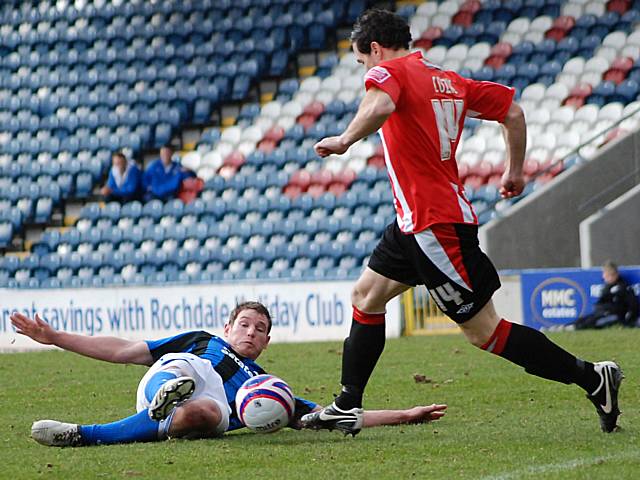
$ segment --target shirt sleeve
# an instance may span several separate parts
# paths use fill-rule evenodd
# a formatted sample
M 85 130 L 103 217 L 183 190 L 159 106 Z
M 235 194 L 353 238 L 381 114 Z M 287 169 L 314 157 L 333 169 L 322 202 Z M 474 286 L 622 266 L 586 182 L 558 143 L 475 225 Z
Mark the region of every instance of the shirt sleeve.
M 380 89 L 389 95 L 394 103 L 397 104 L 401 93 L 401 87 L 396 74 L 396 76 L 394 76 L 393 68 L 385 66 L 374 66 L 365 75 L 365 89 L 369 90 L 372 86 Z
M 464 79 L 467 84 L 467 116 L 487 120 L 503 122 L 512 103 L 515 89 L 497 83 L 485 81 L 477 81 L 469 79 Z
M 154 362 L 167 353 L 189 353 L 193 350 L 195 346 L 203 342 L 207 343 L 211 338 L 211 334 L 203 331 L 193 331 L 157 340 L 147 340 L 146 342 Z

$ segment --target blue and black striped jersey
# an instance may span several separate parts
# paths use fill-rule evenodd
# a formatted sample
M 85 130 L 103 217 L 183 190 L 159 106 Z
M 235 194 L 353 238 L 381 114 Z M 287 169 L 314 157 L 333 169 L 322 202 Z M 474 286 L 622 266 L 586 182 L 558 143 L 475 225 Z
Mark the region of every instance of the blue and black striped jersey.
M 235 404 L 235 397 L 238 390 L 246 380 L 253 376 L 266 373 L 257 363 L 236 353 L 224 339 L 203 331 L 193 331 L 162 339 L 146 341 L 154 362 L 164 355 L 170 353 L 190 353 L 209 361 L 222 379 L 227 400 L 231 409 L 230 424 L 228 430 L 233 430 L 244 427 L 237 416 Z M 296 418 L 316 407 L 316 403 L 296 397 Z

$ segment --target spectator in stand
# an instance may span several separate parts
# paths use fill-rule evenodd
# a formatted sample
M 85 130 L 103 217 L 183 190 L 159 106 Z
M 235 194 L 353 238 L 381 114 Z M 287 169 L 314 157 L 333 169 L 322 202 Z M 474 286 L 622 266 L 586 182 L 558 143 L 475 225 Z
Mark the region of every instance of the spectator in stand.
M 583 317 L 578 318 L 573 324 L 567 325 L 566 330 L 597 329 L 605 328 L 614 325 L 619 325 L 635 327 L 638 319 L 638 302 L 633 288 L 620 276 L 617 265 L 610 261 L 604 262 L 602 277 L 605 283 L 604 287 L 592 313 Z
M 160 158 L 155 160 L 148 165 L 143 175 L 144 196 L 145 200 L 158 199 L 165 201 L 176 197 L 183 181 L 187 178 L 196 176 L 193 172 L 181 166 L 179 162 L 173 159 L 173 149 L 170 145 L 166 145 L 160 148 Z
M 121 152 L 115 152 L 112 156 L 112 166 L 109 173 L 107 184 L 101 189 L 101 193 L 104 197 L 106 201 L 117 201 L 123 203 L 140 199 L 142 195 L 142 172 L 135 162 L 127 159 L 125 155 Z

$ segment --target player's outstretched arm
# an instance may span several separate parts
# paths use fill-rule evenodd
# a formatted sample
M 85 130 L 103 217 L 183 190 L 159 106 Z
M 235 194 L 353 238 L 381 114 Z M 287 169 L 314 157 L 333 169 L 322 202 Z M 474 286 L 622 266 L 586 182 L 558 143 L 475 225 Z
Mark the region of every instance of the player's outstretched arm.
M 524 113 L 522 109 L 517 103 L 513 102 L 509 109 L 505 119 L 502 124 L 507 153 L 507 158 L 505 171 L 502 177 L 500 192 L 504 198 L 510 198 L 521 194 L 524 188 L 525 183 L 523 175 L 523 167 L 526 148 L 526 125 Z
M 378 426 L 406 424 L 415 424 L 424 423 L 438 419 L 445 415 L 447 405 L 443 404 L 433 404 L 428 406 L 417 406 L 409 409 L 401 410 L 365 410 L 363 427 L 365 428 Z
M 385 92 L 377 88 L 370 88 L 365 95 L 354 118 L 346 129 L 340 136 L 326 137 L 314 145 L 314 149 L 320 157 L 325 157 L 332 154 L 336 154 L 340 155 L 346 152 L 351 145 L 357 141 L 377 131 L 391 114 L 395 109 L 395 104 L 389 95 Z
M 154 362 L 145 341 L 132 341 L 115 337 L 93 337 L 85 335 L 73 334 L 56 330 L 36 313 L 35 320 L 15 311 L 10 318 L 13 325 L 18 333 L 26 336 L 41 344 L 48 345 L 54 345 L 65 350 L 77 353 L 88 357 L 115 363 L 128 363 L 146 365 L 150 365 Z

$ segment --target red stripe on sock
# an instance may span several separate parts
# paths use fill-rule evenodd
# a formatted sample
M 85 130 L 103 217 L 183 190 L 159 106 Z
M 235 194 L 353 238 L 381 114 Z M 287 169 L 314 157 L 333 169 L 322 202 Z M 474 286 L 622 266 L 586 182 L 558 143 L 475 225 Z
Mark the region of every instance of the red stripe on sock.
M 385 323 L 385 313 L 368 313 L 360 311 L 357 307 L 353 306 L 353 319 L 357 322 L 361 324 L 372 325 L 380 325 Z
M 483 345 L 480 348 L 496 355 L 500 355 L 504 349 L 511 329 L 512 323 L 504 319 L 501 319 L 489 340 Z

